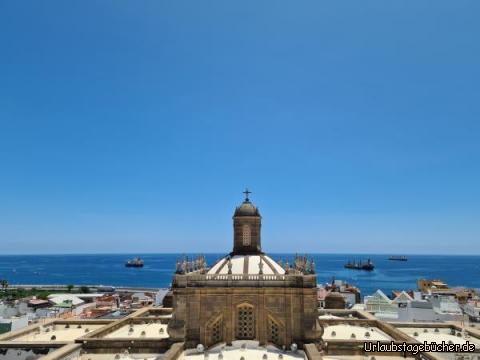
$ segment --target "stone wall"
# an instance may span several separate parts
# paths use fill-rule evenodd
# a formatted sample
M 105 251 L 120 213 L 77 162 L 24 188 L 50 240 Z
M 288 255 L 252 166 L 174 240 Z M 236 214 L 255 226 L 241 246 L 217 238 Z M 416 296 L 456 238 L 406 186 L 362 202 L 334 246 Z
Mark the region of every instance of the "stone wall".
M 313 341 L 319 338 L 321 333 L 317 326 L 316 288 L 257 288 L 253 287 L 243 288 L 234 287 L 220 288 L 174 288 L 175 308 L 173 317 L 169 324 L 169 334 L 175 340 L 185 339 L 187 347 L 192 347 L 199 343 L 210 346 L 220 341 L 230 343 L 236 339 L 243 338 L 248 339 L 252 333 L 252 339 L 257 340 L 262 344 L 273 342 L 280 346 L 288 346 L 293 342 L 300 344 Z M 246 328 L 243 332 L 242 326 Z

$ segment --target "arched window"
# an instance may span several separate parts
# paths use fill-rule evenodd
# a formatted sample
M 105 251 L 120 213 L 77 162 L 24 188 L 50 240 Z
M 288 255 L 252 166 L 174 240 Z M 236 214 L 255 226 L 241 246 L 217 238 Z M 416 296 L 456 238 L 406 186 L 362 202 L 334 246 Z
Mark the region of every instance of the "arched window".
M 236 335 L 237 339 L 248 339 L 252 340 L 255 339 L 255 318 L 254 307 L 248 304 L 243 304 L 237 307 L 237 318 Z
M 277 345 L 281 345 L 281 337 L 280 328 L 279 324 L 275 321 L 269 316 L 268 318 L 267 325 L 267 331 L 268 341 Z
M 242 233 L 243 245 L 246 246 L 250 246 L 251 244 L 251 233 L 250 226 L 245 224 L 246 225 L 243 225 Z
M 223 340 L 223 316 L 219 316 L 211 321 L 207 324 L 207 343 L 206 341 L 207 346 L 210 346 L 220 342 Z

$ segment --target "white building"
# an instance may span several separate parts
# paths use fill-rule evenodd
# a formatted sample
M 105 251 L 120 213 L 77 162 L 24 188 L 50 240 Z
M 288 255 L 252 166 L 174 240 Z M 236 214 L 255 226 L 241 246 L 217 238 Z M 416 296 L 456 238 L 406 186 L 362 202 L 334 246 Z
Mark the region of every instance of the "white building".
M 434 295 L 424 298 L 419 297 L 418 295 L 413 298 L 403 290 L 394 300 L 389 299 L 381 290 L 377 290 L 373 295 L 364 297 L 365 310 L 371 312 L 378 318 L 384 320 L 406 322 L 429 322 L 452 321 L 461 321 L 463 316 L 461 308 L 453 296 Z
M 3 330 L 12 331 L 17 330 L 22 328 L 28 326 L 29 320 L 31 316 L 30 310 L 25 302 L 20 301 L 16 301 L 14 304 L 0 303 L 0 331 L 5 331 Z
M 80 305 L 84 303 L 84 301 L 77 296 L 73 294 L 54 294 L 48 296 L 48 300 L 54 305 L 71 304 L 72 308 Z
M 407 303 L 413 300 L 414 300 L 407 292 L 403 291 L 393 300 L 392 299 L 392 304 L 397 304 L 397 306 L 401 303 Z
M 404 303 L 400 303 L 398 309 L 398 316 L 397 320 L 401 322 L 425 322 L 440 321 L 440 320 L 433 310 L 433 305 L 429 301 L 425 300 L 414 300 Z
M 365 306 L 365 310 L 374 314 L 377 318 L 382 319 L 388 319 L 390 320 L 398 318 L 398 307 L 397 303 L 393 303 L 393 301 L 386 296 L 381 290 L 377 290 L 373 295 L 365 296 L 364 301 Z
M 475 301 L 471 301 L 467 303 L 464 307 L 464 310 L 465 314 L 469 316 L 470 320 L 480 322 L 480 301 L 476 300 Z
M 155 294 L 155 300 L 154 302 L 155 306 L 161 306 L 163 302 L 163 300 L 168 293 L 169 289 L 158 289 L 160 290 L 156 293 Z
M 398 321 L 413 322 L 433 322 L 456 321 L 461 321 L 463 318 L 463 314 L 461 309 L 454 297 L 448 296 L 440 296 L 436 295 L 425 299 L 408 301 L 405 303 L 399 303 L 398 314 Z
M 440 295 L 434 294 L 430 299 L 433 306 L 434 311 L 440 319 L 442 321 L 461 321 L 463 318 L 463 314 L 462 310 L 455 297 L 450 295 Z
M 29 320 L 27 315 L 22 315 L 24 316 L 16 317 L 4 318 L 0 318 L 0 325 L 1 323 L 0 329 L 5 329 L 8 331 L 13 331 L 18 330 L 25 327 L 29 325 Z

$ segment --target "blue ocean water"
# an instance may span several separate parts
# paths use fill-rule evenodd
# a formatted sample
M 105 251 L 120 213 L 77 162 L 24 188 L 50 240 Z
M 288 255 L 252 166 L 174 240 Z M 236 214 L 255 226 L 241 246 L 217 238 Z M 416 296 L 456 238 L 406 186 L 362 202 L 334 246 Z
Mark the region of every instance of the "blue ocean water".
M 183 255 L 177 254 L 97 254 L 93 255 L 0 255 L 0 279 L 6 279 L 12 284 L 96 284 L 118 286 L 163 287 L 169 286 L 177 258 Z M 387 255 L 376 255 L 370 256 L 377 268 L 371 272 L 344 269 L 343 264 L 349 260 L 366 260 L 366 255 L 330 254 L 317 254 L 312 256 L 315 260 L 318 279 L 320 284 L 330 281 L 333 277 L 347 281 L 359 287 L 364 295 L 372 294 L 376 289 L 381 289 L 387 294 L 396 289 L 416 289 L 416 279 L 421 277 L 442 279 L 452 286 L 464 286 L 480 288 L 480 256 L 430 256 L 410 255 L 407 262 L 389 261 Z M 135 256 L 143 257 L 146 265 L 142 268 L 126 268 L 124 264 L 126 260 Z M 210 266 L 225 254 L 206 254 L 207 261 Z M 275 260 L 293 258 L 293 254 L 268 254 Z

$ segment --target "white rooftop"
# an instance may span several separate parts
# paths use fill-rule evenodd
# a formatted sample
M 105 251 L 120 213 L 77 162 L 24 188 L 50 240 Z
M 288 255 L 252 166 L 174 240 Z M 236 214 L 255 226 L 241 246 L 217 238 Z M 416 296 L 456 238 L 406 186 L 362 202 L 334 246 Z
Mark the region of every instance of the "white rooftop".
M 264 255 L 236 255 L 232 257 L 227 256 L 218 261 L 208 272 L 208 274 L 228 274 L 229 270 L 229 262 L 231 265 L 231 274 L 246 274 L 251 275 L 260 274 L 260 267 L 264 275 L 285 274 L 285 270 L 281 266 L 268 256 Z
M 75 357 L 69 357 L 69 360 L 152 360 L 161 359 L 162 354 L 158 353 L 131 353 L 127 352 L 111 353 L 84 353 Z
M 425 341 L 430 342 L 435 342 L 440 343 L 445 340 L 445 343 L 462 344 L 466 343 L 468 341 L 474 344 L 477 348 L 480 347 L 480 339 L 470 336 L 459 331 L 455 330 L 455 335 L 452 335 L 452 328 L 438 328 L 424 327 L 420 328 L 414 327 L 400 327 L 397 329 L 412 337 L 418 341 L 422 343 Z
M 53 302 L 55 304 L 60 304 L 66 302 L 71 302 L 73 306 L 79 305 L 84 303 L 84 301 L 75 295 L 73 294 L 55 294 L 53 295 L 49 295 L 48 297 L 49 301 Z
M 85 335 L 106 325 L 102 324 L 55 324 L 51 325 L 43 326 L 36 330 L 29 332 L 22 336 L 13 339 L 13 341 L 72 341 Z
M 258 341 L 252 341 L 248 340 L 242 341 L 238 340 L 232 342 L 232 346 L 227 346 L 224 344 L 220 344 L 203 352 L 198 351 L 195 349 L 185 350 L 177 360 L 239 360 L 243 357 L 246 360 L 277 360 L 281 359 L 286 360 L 302 360 L 306 359 L 304 352 L 299 350 L 294 352 L 292 351 L 283 351 L 273 346 L 268 346 L 264 347 L 259 345 Z
M 320 319 L 342 319 L 342 317 L 337 316 L 330 314 L 324 314 L 317 317 Z
M 396 360 L 415 359 L 415 357 L 392 356 L 386 355 L 376 355 L 376 354 L 373 356 L 369 356 L 365 357 L 364 355 L 333 355 L 323 356 L 322 359 L 325 360 Z
M 325 326 L 324 329 L 323 340 L 360 340 L 389 341 L 393 339 L 388 335 L 379 329 L 375 327 L 368 326 L 368 327 L 346 324 L 339 324 L 335 325 Z
M 105 336 L 105 338 L 152 338 L 161 339 L 169 337 L 167 330 L 167 324 L 153 323 L 146 324 L 132 324 L 123 326 L 110 333 Z
M 56 294 L 51 294 L 47 297 L 49 298 L 59 296 L 73 296 L 81 298 L 86 298 L 84 299 L 90 298 L 94 298 L 101 297 L 105 295 L 104 293 L 54 293 Z

